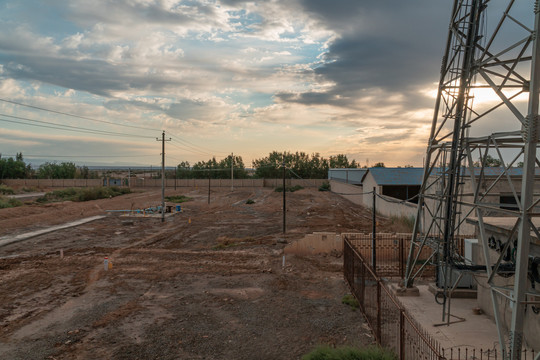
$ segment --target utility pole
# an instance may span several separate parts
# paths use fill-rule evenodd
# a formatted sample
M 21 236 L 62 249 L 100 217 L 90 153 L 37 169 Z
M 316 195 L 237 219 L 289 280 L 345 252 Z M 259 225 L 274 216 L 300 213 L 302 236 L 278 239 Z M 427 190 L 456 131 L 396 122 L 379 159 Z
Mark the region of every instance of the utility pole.
M 375 274 L 377 273 L 376 268 L 376 187 L 373 187 L 373 191 L 372 196 L 373 196 L 372 205 L 373 203 L 372 216 L 372 267 Z
M 286 172 L 285 161 L 284 159 L 282 164 L 283 170 L 283 234 L 287 233 L 286 232 L 286 184 L 285 180 Z
M 235 154 L 231 153 L 231 192 L 235 191 L 234 190 L 234 182 L 233 171 L 234 159 L 234 155 Z
M 172 140 L 170 138 L 166 140 L 165 137 L 165 132 L 163 129 L 162 135 L 162 139 L 156 138 L 156 141 L 161 141 L 162 143 L 162 175 L 161 173 L 162 181 L 162 194 L 161 198 L 162 202 L 161 211 L 161 222 L 165 222 L 165 141 L 170 141 Z
M 208 204 L 210 204 L 210 200 L 211 186 L 211 182 L 210 171 L 208 171 Z

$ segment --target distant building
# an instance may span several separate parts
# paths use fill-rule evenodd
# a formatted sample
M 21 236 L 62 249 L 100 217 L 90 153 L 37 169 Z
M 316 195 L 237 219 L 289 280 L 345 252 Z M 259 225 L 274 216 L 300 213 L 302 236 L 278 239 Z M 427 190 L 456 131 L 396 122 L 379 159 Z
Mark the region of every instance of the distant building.
M 362 182 L 364 191 L 369 192 L 375 187 L 377 194 L 388 196 L 396 199 L 405 200 L 409 199 L 409 202 L 417 203 L 416 195 L 418 195 L 422 182 L 423 168 L 395 168 L 375 167 L 369 169 Z M 366 193 L 364 196 L 364 204 L 369 207 L 372 202 L 372 193 Z
M 357 168 L 335 168 L 333 169 L 329 169 L 328 174 L 328 179 L 343 182 L 350 184 L 357 185 L 362 185 L 362 182 L 365 176 L 368 171 L 367 169 Z

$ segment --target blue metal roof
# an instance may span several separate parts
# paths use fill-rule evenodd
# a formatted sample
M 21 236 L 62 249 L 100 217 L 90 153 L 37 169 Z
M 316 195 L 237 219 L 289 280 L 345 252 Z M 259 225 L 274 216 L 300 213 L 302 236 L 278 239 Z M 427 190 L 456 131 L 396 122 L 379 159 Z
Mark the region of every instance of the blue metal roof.
M 423 168 L 394 168 L 372 167 L 374 168 L 369 168 L 369 172 L 373 177 L 378 185 L 421 185 L 422 182 Z

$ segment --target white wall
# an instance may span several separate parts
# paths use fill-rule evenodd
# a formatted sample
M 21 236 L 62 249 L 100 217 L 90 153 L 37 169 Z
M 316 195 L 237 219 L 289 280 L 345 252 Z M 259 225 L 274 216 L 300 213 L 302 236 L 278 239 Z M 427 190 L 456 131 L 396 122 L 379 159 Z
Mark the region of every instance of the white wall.
M 362 193 L 364 188 L 361 186 L 348 184 L 343 182 L 334 180 L 330 180 L 330 188 L 332 192 L 338 194 L 348 200 L 354 203 L 359 205 L 363 205 L 363 197 Z

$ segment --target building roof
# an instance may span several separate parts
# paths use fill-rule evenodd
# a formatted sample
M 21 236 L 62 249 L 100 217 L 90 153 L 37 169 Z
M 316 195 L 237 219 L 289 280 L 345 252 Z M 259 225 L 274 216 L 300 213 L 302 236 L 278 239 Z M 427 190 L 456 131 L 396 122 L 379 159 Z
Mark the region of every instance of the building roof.
M 355 185 L 361 184 L 368 170 L 360 168 L 333 168 L 328 170 L 328 179 L 341 181 L 346 182 L 350 184 L 357 184 Z
M 369 168 L 369 172 L 372 176 L 378 185 L 421 185 L 422 181 L 423 172 L 424 168 L 395 168 L 373 167 L 374 168 Z

